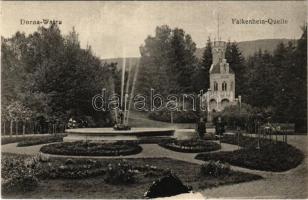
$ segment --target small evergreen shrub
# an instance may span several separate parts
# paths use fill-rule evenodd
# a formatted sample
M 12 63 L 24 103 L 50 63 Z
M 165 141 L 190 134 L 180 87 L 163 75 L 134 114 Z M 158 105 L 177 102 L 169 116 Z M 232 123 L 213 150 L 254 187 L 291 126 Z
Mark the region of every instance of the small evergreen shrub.
M 192 190 L 192 187 L 184 185 L 180 179 L 174 174 L 170 173 L 169 173 L 157 180 L 155 180 L 148 190 L 148 191 L 145 192 L 144 196 L 147 198 L 151 198 L 166 197 L 176 195 L 183 193 L 187 193 Z
M 226 164 L 220 161 L 215 161 L 211 160 L 207 163 L 205 163 L 201 165 L 201 167 L 200 172 L 202 176 L 212 176 L 216 177 L 228 175 L 230 172 L 230 166 L 227 162 Z
M 125 184 L 134 183 L 136 180 L 135 176 L 136 172 L 132 167 L 131 165 L 124 161 L 122 161 L 115 164 L 109 164 L 106 171 L 105 178 L 106 183 L 115 184 Z

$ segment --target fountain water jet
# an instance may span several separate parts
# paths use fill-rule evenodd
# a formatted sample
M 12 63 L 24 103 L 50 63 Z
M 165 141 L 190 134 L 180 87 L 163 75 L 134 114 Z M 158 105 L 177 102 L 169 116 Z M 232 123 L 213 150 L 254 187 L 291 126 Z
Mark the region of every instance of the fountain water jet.
M 129 91 L 129 85 L 131 77 L 131 65 L 128 66 L 128 76 L 125 90 L 124 94 L 124 87 L 126 62 L 125 53 L 124 54 L 121 81 L 121 103 L 120 110 L 115 110 L 116 123 L 113 128 L 88 128 L 66 129 L 65 132 L 69 135 L 63 139 L 66 142 L 85 140 L 88 141 L 108 141 L 131 140 L 141 140 L 145 142 L 158 142 L 164 139 L 169 139 L 174 137 L 175 129 L 163 128 L 155 128 L 157 127 L 149 128 L 132 128 L 128 126 L 129 113 L 134 94 L 137 77 L 139 69 L 139 60 L 136 66 L 131 89 L 129 97 L 128 95 Z M 128 96 L 129 98 L 128 107 L 127 106 L 127 102 Z

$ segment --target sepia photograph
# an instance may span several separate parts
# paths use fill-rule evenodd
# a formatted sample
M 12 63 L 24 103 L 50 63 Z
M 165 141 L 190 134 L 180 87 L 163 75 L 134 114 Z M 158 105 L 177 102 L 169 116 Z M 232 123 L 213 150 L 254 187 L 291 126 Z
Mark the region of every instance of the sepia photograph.
M 203 199 L 308 199 L 307 80 L 307 1 L 138 1 L 57 1 L 0 1 L 1 68 L 1 199 L 10 199 Z

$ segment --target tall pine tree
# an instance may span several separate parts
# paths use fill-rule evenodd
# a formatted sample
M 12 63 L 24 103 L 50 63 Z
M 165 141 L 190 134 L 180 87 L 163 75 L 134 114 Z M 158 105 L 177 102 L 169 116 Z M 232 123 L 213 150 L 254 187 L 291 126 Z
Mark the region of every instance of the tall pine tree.
M 241 51 L 240 51 L 236 42 L 228 42 L 227 44 L 225 57 L 230 66 L 230 68 L 234 71 L 235 75 L 235 86 L 236 96 L 245 94 L 245 90 L 246 86 L 245 84 L 246 80 L 246 74 L 245 61 L 243 56 L 242 55 Z

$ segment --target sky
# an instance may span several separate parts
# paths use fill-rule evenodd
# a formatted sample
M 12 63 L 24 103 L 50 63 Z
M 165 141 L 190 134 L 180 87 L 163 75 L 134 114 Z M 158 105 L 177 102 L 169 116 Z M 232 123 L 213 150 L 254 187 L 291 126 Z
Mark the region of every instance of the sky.
M 307 1 L 301 1 L 194 1 L 190 2 L 184 1 L 172 1 L 168 2 L 164 1 L 157 2 L 153 1 L 145 2 L 128 1 L 118 2 L 106 1 L 108 2 L 96 1 L 85 2 L 81 1 L 52 1 L 42 2 L 34 1 L 24 2 L 18 1 L 12 2 L 4 1 L 0 1 L 1 9 L 1 35 L 7 38 L 19 31 L 29 34 L 37 30 L 38 25 L 22 25 L 20 20 L 39 20 L 46 19 L 63 21 L 59 27 L 63 34 L 68 34 L 74 26 L 79 35 L 79 39 L 82 47 L 86 47 L 87 44 L 91 46 L 94 53 L 101 58 L 132 57 L 140 57 L 139 49 L 148 35 L 154 35 L 155 27 L 166 24 L 173 28 L 177 27 L 183 29 L 186 33 L 190 34 L 197 47 L 204 47 L 209 35 L 212 39 L 217 38 L 218 22 L 217 17 L 219 14 L 220 28 L 220 36 L 222 40 L 241 41 L 246 41 L 260 39 L 283 38 L 294 39 L 299 38 L 302 32 L 300 28 L 307 20 Z M 273 25 L 265 24 L 234 24 L 232 19 L 283 19 L 288 21 L 287 24 L 277 24 Z

